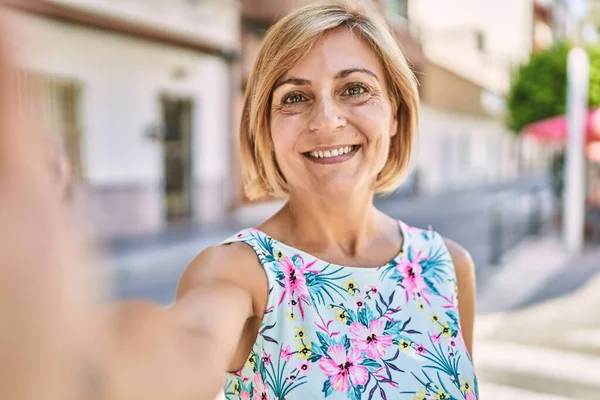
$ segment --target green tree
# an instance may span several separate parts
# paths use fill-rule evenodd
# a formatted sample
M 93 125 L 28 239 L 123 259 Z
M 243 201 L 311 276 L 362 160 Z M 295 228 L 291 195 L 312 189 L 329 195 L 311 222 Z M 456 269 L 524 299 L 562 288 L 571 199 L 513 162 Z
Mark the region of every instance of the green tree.
M 525 64 L 519 67 L 511 86 L 507 101 L 509 118 L 509 127 L 518 134 L 529 123 L 564 114 L 566 110 L 567 76 L 567 58 L 570 46 L 566 44 L 561 44 L 546 50 L 532 54 L 529 61 Z M 589 101 L 590 106 L 600 106 L 600 46 L 595 45 L 587 48 L 590 59 L 590 78 Z

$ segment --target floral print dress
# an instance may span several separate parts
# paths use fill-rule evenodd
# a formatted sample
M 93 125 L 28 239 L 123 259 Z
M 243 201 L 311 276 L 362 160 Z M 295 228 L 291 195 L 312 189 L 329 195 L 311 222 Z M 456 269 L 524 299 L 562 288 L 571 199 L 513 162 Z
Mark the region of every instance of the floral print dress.
M 359 268 L 331 264 L 278 241 L 256 229 L 244 230 L 223 243 L 245 242 L 254 249 L 266 273 L 269 284 L 268 305 L 256 340 L 245 366 L 236 373 L 227 373 L 224 391 L 226 399 L 289 399 L 394 399 L 421 400 L 478 399 L 478 386 L 472 362 L 462 338 L 457 309 L 457 284 L 453 263 L 441 236 L 432 230 L 423 231 L 399 222 L 404 238 L 403 248 L 393 260 L 378 268 Z

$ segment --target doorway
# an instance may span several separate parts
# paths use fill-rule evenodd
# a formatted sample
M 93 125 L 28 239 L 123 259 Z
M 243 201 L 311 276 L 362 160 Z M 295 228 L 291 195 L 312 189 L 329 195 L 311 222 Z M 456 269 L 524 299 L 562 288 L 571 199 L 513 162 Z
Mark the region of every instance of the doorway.
M 164 196 L 166 215 L 168 221 L 187 219 L 192 215 L 192 125 L 193 102 L 189 99 L 174 97 L 163 95 L 161 98 L 164 130 L 163 134 Z

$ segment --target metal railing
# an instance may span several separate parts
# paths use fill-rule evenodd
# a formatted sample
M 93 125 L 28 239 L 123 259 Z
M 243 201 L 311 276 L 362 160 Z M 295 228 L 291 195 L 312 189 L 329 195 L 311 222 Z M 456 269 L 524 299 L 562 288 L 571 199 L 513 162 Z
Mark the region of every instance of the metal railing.
M 500 264 L 504 254 L 529 237 L 538 237 L 549 232 L 552 228 L 552 220 L 554 205 L 552 193 L 549 187 L 539 186 L 524 192 L 512 193 L 504 193 L 496 197 L 491 204 L 489 237 L 490 245 L 490 264 L 495 265 Z

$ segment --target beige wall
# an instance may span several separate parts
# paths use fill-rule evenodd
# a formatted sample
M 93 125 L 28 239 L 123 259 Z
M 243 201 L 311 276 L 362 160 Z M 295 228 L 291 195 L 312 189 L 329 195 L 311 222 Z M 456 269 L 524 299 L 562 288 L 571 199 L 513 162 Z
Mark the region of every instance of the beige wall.
M 509 84 L 511 66 L 527 58 L 531 50 L 533 29 L 533 0 L 419 0 L 410 2 L 410 17 L 420 30 L 425 54 L 432 61 L 438 64 L 447 66 L 460 75 L 468 78 L 487 88 L 500 92 L 506 92 Z M 477 30 L 484 33 L 486 50 L 482 52 L 477 49 L 476 34 Z
M 457 75 L 448 69 L 429 62 L 426 66 L 424 70 L 421 82 L 421 98 L 423 102 L 432 107 L 446 109 L 446 110 L 472 114 L 474 116 L 488 116 L 481 106 L 482 87 L 462 77 Z
M 242 10 L 244 17 L 251 19 L 270 23 L 284 16 L 293 9 L 315 2 L 311 0 L 276 0 L 278 1 L 270 0 L 241 0 Z

